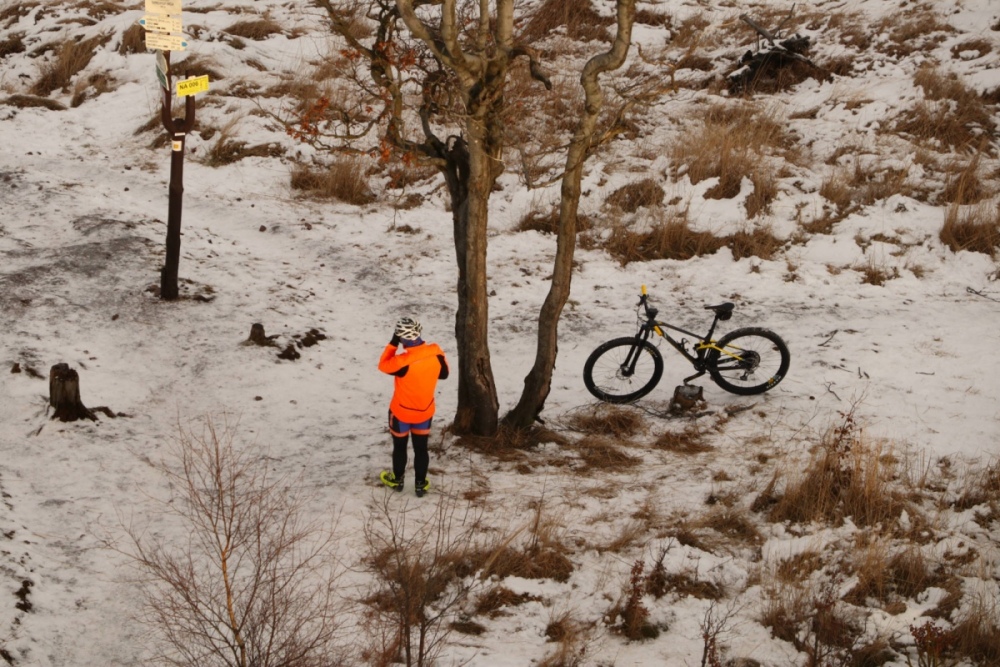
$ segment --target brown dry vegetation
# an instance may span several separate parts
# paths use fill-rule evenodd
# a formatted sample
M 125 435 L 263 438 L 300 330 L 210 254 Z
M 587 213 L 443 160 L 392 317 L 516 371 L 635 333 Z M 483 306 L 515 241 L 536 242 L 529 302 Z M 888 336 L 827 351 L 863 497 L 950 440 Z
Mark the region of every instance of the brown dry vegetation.
M 884 18 L 875 24 L 872 29 L 875 35 L 885 35 L 886 39 L 876 44 L 876 48 L 889 56 L 900 58 L 910 55 L 918 51 L 927 51 L 945 40 L 948 34 L 954 33 L 954 29 L 933 10 L 924 5 L 913 10 L 902 11 Z
M 946 211 L 945 220 L 939 235 L 940 240 L 953 251 L 965 250 L 982 253 L 994 256 L 1000 244 L 1000 210 L 995 203 L 984 203 L 963 207 L 956 204 L 950 205 Z
M 113 35 L 109 33 L 82 40 L 69 40 L 63 43 L 56 49 L 52 59 L 42 65 L 38 78 L 32 86 L 31 91 L 35 95 L 46 96 L 57 90 L 66 89 L 75 75 L 86 67 L 94 56 L 97 49 L 107 43 Z
M 258 41 L 266 39 L 271 35 L 280 34 L 283 32 L 282 26 L 274 20 L 266 18 L 259 19 L 240 21 L 224 29 L 223 31 L 235 37 Z
M 560 33 L 576 41 L 607 41 L 609 33 L 608 28 L 613 22 L 612 18 L 602 16 L 595 11 L 590 0 L 579 0 L 575 2 L 566 2 L 562 0 L 545 0 L 532 14 L 521 32 L 521 39 L 530 43 Z
M 312 168 L 302 164 L 294 166 L 291 175 L 291 188 L 297 190 L 308 196 L 323 199 L 335 199 L 349 204 L 364 205 L 372 203 L 375 199 L 361 168 L 356 160 L 344 158 L 325 168 Z
M 940 150 L 952 149 L 973 150 L 983 145 L 984 138 L 989 137 L 996 127 L 991 110 L 980 95 L 961 81 L 954 73 L 943 73 L 935 67 L 922 67 L 914 74 L 914 83 L 923 90 L 924 99 L 896 119 L 894 131 L 905 134 Z

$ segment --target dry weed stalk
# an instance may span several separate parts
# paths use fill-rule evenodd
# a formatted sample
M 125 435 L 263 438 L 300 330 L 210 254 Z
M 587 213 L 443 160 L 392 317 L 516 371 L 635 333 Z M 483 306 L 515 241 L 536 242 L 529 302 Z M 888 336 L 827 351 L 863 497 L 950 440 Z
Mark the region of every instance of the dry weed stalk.
M 375 589 L 363 600 L 367 607 L 366 628 L 370 643 L 363 656 L 375 665 L 401 661 L 409 667 L 429 667 L 445 646 L 452 628 L 450 621 L 457 620 L 462 605 L 479 584 L 481 579 L 469 576 L 474 571 L 474 555 L 478 553 L 476 521 L 460 520 L 457 504 L 444 495 L 428 518 L 414 520 L 412 508 L 395 509 L 389 496 L 385 496 L 365 522 L 364 535 L 368 553 L 366 565 L 375 583 Z
M 184 526 L 186 539 L 174 541 L 130 525 L 126 529 L 130 542 L 129 556 L 141 574 L 140 582 L 145 600 L 142 621 L 152 629 L 162 652 L 157 657 L 169 664 L 230 667 L 342 664 L 342 650 L 337 647 L 338 633 L 337 571 L 330 556 L 333 532 L 303 518 L 306 499 L 299 493 L 297 480 L 272 477 L 267 458 L 235 445 L 236 426 L 224 421 L 221 430 L 208 418 L 200 434 L 180 428 L 173 452 L 175 461 L 155 465 L 171 484 L 172 497 L 163 503 L 162 512 Z

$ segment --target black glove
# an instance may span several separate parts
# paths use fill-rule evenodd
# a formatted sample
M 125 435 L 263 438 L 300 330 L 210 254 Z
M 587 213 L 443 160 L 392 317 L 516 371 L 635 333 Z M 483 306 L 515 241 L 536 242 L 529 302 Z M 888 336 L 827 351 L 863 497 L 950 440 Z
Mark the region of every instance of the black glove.
M 389 344 L 394 347 L 397 347 L 400 343 L 400 337 L 394 333 L 391 339 Z

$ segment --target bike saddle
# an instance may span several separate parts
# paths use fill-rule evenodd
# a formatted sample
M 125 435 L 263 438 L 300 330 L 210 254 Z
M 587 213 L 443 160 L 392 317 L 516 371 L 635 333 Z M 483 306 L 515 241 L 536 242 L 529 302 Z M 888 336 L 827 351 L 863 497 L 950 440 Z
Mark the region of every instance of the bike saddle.
M 735 303 L 727 302 L 719 305 L 710 305 L 704 306 L 705 309 L 715 311 L 720 321 L 725 321 L 731 318 L 735 305 Z

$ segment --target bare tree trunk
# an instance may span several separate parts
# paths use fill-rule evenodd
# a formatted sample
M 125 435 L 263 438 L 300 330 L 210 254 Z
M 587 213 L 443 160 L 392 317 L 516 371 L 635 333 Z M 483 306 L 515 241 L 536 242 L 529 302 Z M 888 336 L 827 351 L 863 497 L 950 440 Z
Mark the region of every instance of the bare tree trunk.
M 73 369 L 66 363 L 59 363 L 50 368 L 49 382 L 50 396 L 49 403 L 55 410 L 51 418 L 65 422 L 76 421 L 80 419 L 88 419 L 96 422 L 96 417 L 92 411 L 85 407 L 81 400 L 79 388 L 79 377 L 77 371 Z
M 493 436 L 498 428 L 499 406 L 490 358 L 488 338 L 487 234 L 489 196 L 497 174 L 492 164 L 495 145 L 482 120 L 471 116 L 467 124 L 469 159 L 468 195 L 465 208 L 464 229 L 460 229 L 463 222 L 456 217 L 455 241 L 457 258 L 460 268 L 459 291 L 459 306 L 456 318 L 456 338 L 459 348 L 459 396 L 453 428 L 456 433 Z
M 558 322 L 570 292 L 573 259 L 576 245 L 577 221 L 583 166 L 590 152 L 598 118 L 603 106 L 603 96 L 598 78 L 600 74 L 618 69 L 624 63 L 629 48 L 635 9 L 635 0 L 617 0 L 617 34 L 610 50 L 593 58 L 587 63 L 581 76 L 581 84 L 585 93 L 585 108 L 568 151 L 565 170 L 562 181 L 557 249 L 550 288 L 539 315 L 538 340 L 534 365 L 527 376 L 519 402 L 504 418 L 504 423 L 515 428 L 528 428 L 539 416 L 550 391 L 552 374 L 557 356 Z

